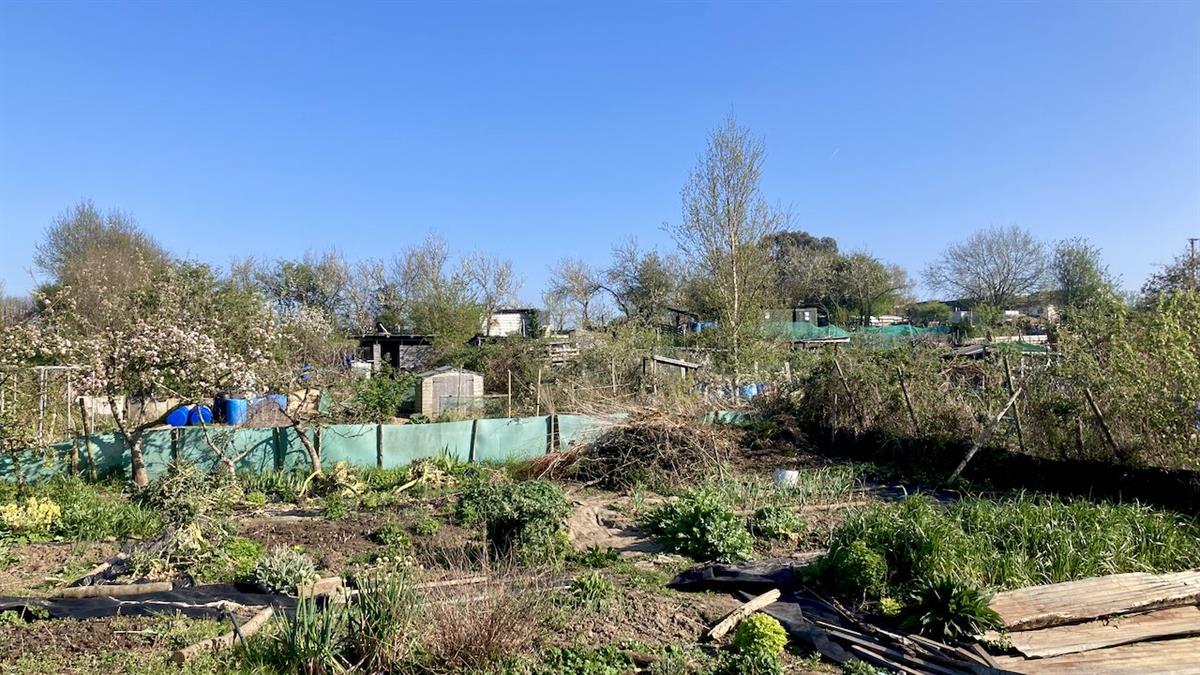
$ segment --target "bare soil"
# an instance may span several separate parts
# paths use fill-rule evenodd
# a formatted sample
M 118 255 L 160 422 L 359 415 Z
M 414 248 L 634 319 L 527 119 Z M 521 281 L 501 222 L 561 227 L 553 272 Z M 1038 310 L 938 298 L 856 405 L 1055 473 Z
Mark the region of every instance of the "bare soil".
M 118 553 L 119 549 L 116 543 L 103 542 L 70 543 L 53 542 L 49 543 L 15 544 L 9 550 L 15 559 L 0 572 L 0 595 L 22 595 L 39 594 L 38 586 L 49 587 L 64 585 Z
M 378 550 L 380 546 L 372 537 L 373 533 L 394 516 L 384 511 L 361 511 L 339 520 L 331 520 L 318 516 L 269 516 L 249 519 L 241 523 L 239 534 L 262 544 L 268 548 L 275 546 L 300 546 L 323 568 L 330 571 L 342 571 L 353 556 Z

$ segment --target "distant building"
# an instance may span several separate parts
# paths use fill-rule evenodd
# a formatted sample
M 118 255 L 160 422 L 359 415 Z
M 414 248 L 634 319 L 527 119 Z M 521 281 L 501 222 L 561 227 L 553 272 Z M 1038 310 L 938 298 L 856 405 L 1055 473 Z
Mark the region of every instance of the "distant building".
M 1057 323 L 1059 316 L 1059 312 L 1054 304 L 1046 304 L 1044 305 L 1039 305 L 1027 308 L 1025 312 L 1028 316 L 1043 320 L 1048 323 Z
M 769 309 L 764 311 L 764 321 L 768 323 L 783 323 L 804 322 L 816 325 L 821 325 L 821 318 L 819 309 L 815 307 L 793 307 L 795 308 Z
M 904 317 L 896 315 L 882 315 L 878 316 L 869 316 L 869 324 L 872 326 L 889 326 L 907 322 Z
M 360 358 L 370 363 L 372 371 L 377 371 L 386 363 L 396 370 L 410 372 L 424 367 L 435 354 L 431 335 L 396 335 L 383 331 L 377 333 L 365 334 L 358 337 L 359 343 Z
M 481 322 L 480 334 L 487 337 L 502 337 L 515 336 L 530 337 L 534 334 L 533 324 L 536 310 L 529 308 L 503 308 L 495 310 L 490 316 L 484 318 Z

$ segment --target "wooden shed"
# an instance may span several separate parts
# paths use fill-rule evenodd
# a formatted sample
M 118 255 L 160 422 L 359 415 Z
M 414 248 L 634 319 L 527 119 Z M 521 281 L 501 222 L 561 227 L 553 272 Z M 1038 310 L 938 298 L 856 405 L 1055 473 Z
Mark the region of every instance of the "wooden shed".
M 419 412 L 429 417 L 435 417 L 445 410 L 457 408 L 470 404 L 482 397 L 484 393 L 483 377 L 480 373 L 450 366 L 443 366 L 418 374 L 419 382 L 416 392 L 416 405 Z

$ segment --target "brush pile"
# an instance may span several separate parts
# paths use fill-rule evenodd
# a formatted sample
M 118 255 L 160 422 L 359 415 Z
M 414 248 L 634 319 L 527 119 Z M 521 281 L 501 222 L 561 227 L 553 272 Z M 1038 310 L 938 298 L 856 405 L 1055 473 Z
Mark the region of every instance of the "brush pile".
M 644 411 L 609 429 L 593 440 L 567 451 L 545 456 L 541 474 L 554 477 L 565 478 L 608 489 L 626 490 L 640 483 L 668 482 L 681 485 L 692 484 L 694 480 L 719 471 L 719 467 L 730 460 L 738 431 L 728 427 L 709 424 L 697 418 L 676 416 L 654 411 Z

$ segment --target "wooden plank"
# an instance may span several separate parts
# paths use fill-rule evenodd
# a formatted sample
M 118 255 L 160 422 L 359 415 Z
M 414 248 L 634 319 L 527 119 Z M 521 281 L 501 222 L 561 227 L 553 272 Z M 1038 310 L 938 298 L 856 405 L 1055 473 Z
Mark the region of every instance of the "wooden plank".
M 1029 675 L 1053 674 L 1058 675 L 1090 675 L 1103 672 L 1107 675 L 1141 675 L 1151 673 L 1170 673 L 1174 675 L 1200 675 L 1200 638 L 1180 639 L 1146 642 L 1040 659 L 1025 659 L 1018 657 L 996 657 L 1000 667 L 1006 670 Z
M 1080 622 L 1120 614 L 1200 603 L 1200 569 L 1183 572 L 1159 575 L 1138 572 L 1090 578 L 1077 581 L 1026 588 L 996 594 L 990 604 L 1010 630 L 1026 630 Z
M 724 636 L 743 618 L 777 601 L 781 595 L 781 590 L 773 589 L 752 599 L 729 613 L 708 632 L 705 637 L 709 640 L 715 640 Z
M 1087 651 L 1161 638 L 1200 634 L 1200 606 L 1191 605 L 1138 614 L 1118 616 L 1079 624 L 1010 633 L 1012 646 L 1028 658 L 1043 658 Z

